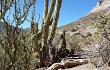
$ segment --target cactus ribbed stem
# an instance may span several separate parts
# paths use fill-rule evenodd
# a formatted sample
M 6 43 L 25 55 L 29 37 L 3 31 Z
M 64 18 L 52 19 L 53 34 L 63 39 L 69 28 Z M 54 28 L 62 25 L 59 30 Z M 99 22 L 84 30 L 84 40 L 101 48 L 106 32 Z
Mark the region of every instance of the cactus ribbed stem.
M 44 19 L 45 19 L 48 13 L 48 0 L 45 0 L 44 5 Z
M 42 19 L 42 24 L 40 32 L 38 33 L 38 25 L 36 26 L 34 25 L 36 27 L 37 27 L 37 29 L 35 28 L 33 28 L 33 25 L 32 23 L 31 26 L 32 28 L 31 29 L 32 33 L 34 31 L 33 35 L 34 33 L 36 38 L 34 38 L 36 39 L 32 41 L 34 41 L 34 46 L 36 50 L 34 51 L 38 52 L 40 60 L 40 65 L 42 66 L 44 60 L 45 62 L 45 59 L 48 55 L 49 57 L 49 44 L 48 46 L 49 42 L 52 46 L 52 41 L 55 35 L 55 32 L 57 27 L 57 23 L 59 18 L 59 14 L 61 6 L 62 0 L 51 0 L 51 2 L 49 10 L 48 9 L 48 4 L 49 0 L 44 0 L 44 15 Z M 38 41 L 39 36 L 41 36 L 39 40 L 41 40 L 41 46 L 39 46 Z M 52 24 L 52 29 L 50 33 L 49 31 L 51 30 L 49 29 Z M 55 12 L 54 10 L 55 8 Z
M 56 0 L 52 0 L 50 7 L 50 9 L 44 22 L 44 23 L 49 24 L 49 22 L 53 12 L 54 12 L 54 9 Z
M 55 12 L 52 23 L 52 29 L 49 36 L 48 41 L 48 42 L 53 40 L 54 36 L 55 36 L 55 32 L 57 27 L 57 23 L 59 18 L 59 14 L 61 6 L 62 0 L 56 0 L 56 8 Z

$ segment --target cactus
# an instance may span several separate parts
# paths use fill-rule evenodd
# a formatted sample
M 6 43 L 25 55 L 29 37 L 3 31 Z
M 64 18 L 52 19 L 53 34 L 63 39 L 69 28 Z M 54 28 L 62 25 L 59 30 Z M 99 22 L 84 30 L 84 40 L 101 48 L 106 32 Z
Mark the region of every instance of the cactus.
M 44 16 L 43 16 L 41 29 L 38 33 L 38 26 L 36 26 L 34 25 L 36 24 L 31 22 L 31 30 L 33 38 L 33 44 L 35 52 L 38 52 L 40 59 L 40 63 L 42 67 L 43 62 L 42 64 L 42 60 L 46 58 L 46 56 L 49 56 L 49 50 L 48 52 L 49 48 L 45 46 L 48 44 L 51 44 L 52 46 L 52 41 L 55 35 L 56 27 L 57 29 L 57 24 L 59 16 L 61 6 L 62 0 L 52 0 L 51 3 L 49 11 L 48 8 L 48 4 L 49 0 L 44 0 Z M 39 39 L 37 38 L 41 38 L 41 46 L 39 45 L 38 44 Z M 52 27 L 51 31 L 50 28 L 49 30 L 50 26 L 52 26 Z M 37 29 L 35 28 L 33 27 L 37 27 Z M 52 17 L 53 12 L 54 14 Z M 55 8 L 55 12 L 54 10 Z

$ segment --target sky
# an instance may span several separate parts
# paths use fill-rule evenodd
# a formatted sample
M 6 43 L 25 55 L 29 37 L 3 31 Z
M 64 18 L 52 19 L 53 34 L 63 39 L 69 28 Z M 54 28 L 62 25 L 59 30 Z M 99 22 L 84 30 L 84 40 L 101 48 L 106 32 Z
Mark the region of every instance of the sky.
M 75 21 L 84 16 L 88 13 L 95 7 L 98 0 L 62 0 L 62 4 L 60 14 L 58 23 L 58 27 L 64 25 L 68 24 Z M 36 5 L 36 14 L 35 12 L 36 16 L 35 14 L 36 18 L 35 16 L 36 22 L 38 19 L 38 15 L 40 12 L 40 19 L 42 19 L 43 13 L 44 0 L 37 0 Z M 21 26 L 23 26 L 23 28 L 27 28 L 31 26 L 29 25 L 31 24 L 25 23 Z M 41 25 L 41 20 L 39 23 L 39 28 Z

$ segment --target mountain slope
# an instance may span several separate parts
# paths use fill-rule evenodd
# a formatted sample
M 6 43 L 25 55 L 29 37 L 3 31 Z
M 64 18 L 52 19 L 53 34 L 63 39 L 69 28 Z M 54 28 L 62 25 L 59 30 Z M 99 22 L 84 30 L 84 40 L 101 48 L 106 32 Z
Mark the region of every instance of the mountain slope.
M 63 29 L 67 31 L 71 30 L 75 28 L 76 29 L 81 29 L 89 25 L 91 25 L 91 23 L 97 22 L 96 18 L 97 18 L 99 14 L 101 14 L 108 15 L 108 14 L 110 11 L 109 12 L 110 8 L 110 0 L 103 0 L 103 1 L 99 6 L 99 1 L 96 6 L 96 7 L 93 8 L 90 12 L 91 13 L 89 13 L 85 16 L 76 21 L 66 25 L 59 27 L 58 30 L 62 30 Z
M 58 30 L 55 38 L 58 37 L 58 33 L 59 34 L 64 30 L 66 30 L 66 40 L 67 46 L 66 44 L 67 49 L 73 48 L 75 51 L 75 53 L 82 54 L 82 53 L 87 56 L 88 59 L 90 59 L 90 62 L 94 64 L 97 67 L 103 67 L 101 66 L 108 64 L 109 66 L 110 62 L 110 54 L 109 56 L 110 50 L 110 41 L 108 40 L 107 40 L 106 36 L 102 35 L 104 34 L 104 29 L 102 25 L 101 27 L 100 21 L 101 21 L 103 20 L 98 18 L 102 17 L 99 15 L 103 15 L 105 17 L 103 17 L 104 19 L 110 16 L 110 0 L 102 0 L 101 4 L 99 1 L 96 6 L 96 7 L 93 8 L 88 14 L 76 21 L 66 25 L 59 27 L 58 26 Z M 110 28 L 107 27 L 110 26 L 110 25 L 107 25 L 108 23 L 110 24 L 110 18 L 105 24 L 105 28 L 107 31 L 109 36 L 110 34 Z M 81 51 L 78 50 L 79 46 L 81 50 Z M 105 69 L 100 69 L 103 70 Z M 100 30 L 99 28 L 100 26 Z

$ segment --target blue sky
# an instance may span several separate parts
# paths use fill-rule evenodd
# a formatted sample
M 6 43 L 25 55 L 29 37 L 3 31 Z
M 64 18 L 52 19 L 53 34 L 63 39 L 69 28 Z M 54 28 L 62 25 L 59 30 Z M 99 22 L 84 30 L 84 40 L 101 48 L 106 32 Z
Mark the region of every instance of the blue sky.
M 60 26 L 65 25 L 74 21 L 77 20 L 85 15 L 91 11 L 95 6 L 98 0 L 62 0 L 62 5 L 60 13 L 59 21 L 58 22 L 58 26 Z M 43 13 L 43 8 L 44 2 L 43 4 L 44 0 L 37 0 L 36 5 L 36 17 L 35 17 L 37 22 L 38 18 L 38 14 L 40 13 L 41 17 L 40 19 L 42 19 Z M 30 26 L 30 24 L 26 23 L 25 22 L 22 26 L 25 28 L 26 28 Z M 41 24 L 41 22 L 39 22 L 39 27 Z

